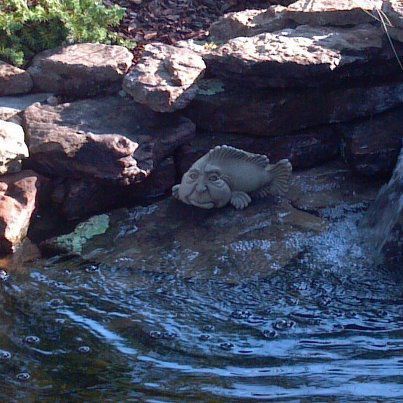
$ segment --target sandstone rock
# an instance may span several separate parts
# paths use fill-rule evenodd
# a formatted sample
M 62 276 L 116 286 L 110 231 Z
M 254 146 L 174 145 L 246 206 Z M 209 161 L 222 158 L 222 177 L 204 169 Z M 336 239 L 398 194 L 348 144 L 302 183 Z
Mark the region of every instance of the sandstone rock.
M 382 0 L 326 0 L 314 1 L 298 0 L 286 8 L 285 14 L 290 18 L 300 25 L 305 24 L 313 26 L 318 25 L 331 25 L 335 26 L 354 25 L 373 22 L 377 16 L 375 9 L 382 7 Z
M 255 91 L 242 88 L 232 88 L 223 83 L 220 88 L 215 81 L 211 94 L 206 90 L 202 93 L 207 95 L 199 94 L 186 109 L 186 113 L 199 128 L 214 132 L 226 132 L 265 136 L 280 136 L 304 129 L 330 123 L 343 122 L 379 113 L 398 106 L 403 102 L 403 83 L 326 90 L 314 89 L 298 92 L 285 90 Z
M 339 157 L 341 136 L 333 126 L 325 126 L 312 129 L 308 129 L 294 133 L 293 135 L 288 135 L 276 137 L 258 137 L 229 133 L 211 133 L 205 132 L 199 133 L 191 143 L 190 147 L 177 151 L 182 154 L 177 158 L 181 174 L 187 171 L 190 166 L 199 158 L 215 146 L 224 144 L 239 148 L 252 153 L 263 154 L 267 155 L 272 163 L 282 159 L 288 159 L 292 162 L 293 169 L 298 169 L 312 167 L 333 159 Z
M 188 119 L 169 115 L 162 115 L 145 109 L 135 103 L 118 96 L 84 100 L 60 105 L 54 107 L 47 105 L 33 105 L 24 112 L 23 122 L 29 141 L 30 156 L 29 167 L 45 175 L 76 179 L 102 180 L 126 185 L 139 182 L 149 175 L 160 162 L 174 153 L 175 149 L 184 143 L 189 142 L 194 135 L 195 127 Z
M 390 174 L 395 166 L 400 149 L 402 145 L 403 135 L 402 119 L 403 113 L 403 106 L 394 110 L 380 114 L 359 122 L 340 125 L 339 129 L 343 136 L 343 154 L 346 161 L 355 172 L 371 177 L 378 175 Z
M 333 161 L 321 166 L 298 172 L 294 172 L 287 197 L 289 199 L 292 206 L 300 210 L 308 212 L 321 217 L 327 217 L 331 219 L 338 219 L 346 213 L 344 212 L 352 207 L 355 210 L 364 209 L 374 200 L 379 189 L 382 185 L 383 181 L 379 179 L 358 177 L 352 173 L 348 166 L 341 161 Z
M 26 237 L 23 242 L 18 246 L 13 254 L 6 255 L 0 257 L 0 268 L 6 268 L 8 274 L 13 275 L 13 274 L 28 273 L 32 270 L 32 266 L 33 262 L 41 257 L 41 253 L 37 245 L 32 242 Z
M 245 86 L 262 88 L 273 87 L 315 87 L 327 83 L 336 83 L 340 84 L 340 80 L 351 81 L 355 78 L 370 76 L 384 78 L 386 73 L 390 77 L 400 75 L 399 66 L 389 45 L 383 45 L 384 34 L 381 27 L 367 24 L 346 28 L 298 26 L 295 30 L 291 28 L 271 33 L 265 33 L 255 36 L 234 38 L 212 50 L 204 56 L 209 72 L 220 78 L 236 81 Z M 403 46 L 396 49 L 399 54 L 403 55 Z
M 38 94 L 33 94 L 17 96 L 10 96 L 0 97 L 0 120 L 9 120 L 33 104 L 37 102 L 41 103 L 46 101 L 52 94 L 48 93 L 36 93 Z
M 401 275 L 403 264 L 403 148 L 400 154 L 399 159 L 389 183 L 383 186 L 369 210 L 362 223 L 362 227 L 365 232 L 366 238 L 375 252 L 376 257 L 390 268 L 396 269 Z
M 17 172 L 21 170 L 21 160 L 29 155 L 27 146 L 24 141 L 24 132 L 21 126 L 11 122 L 0 120 L 0 174 Z
M 31 217 L 36 207 L 39 186 L 41 181 L 39 176 L 35 172 L 27 170 L 18 173 L 10 174 L 1 177 L 0 182 L 0 253 L 13 253 L 26 236 Z
M 110 267 L 149 271 L 153 273 L 173 274 L 190 278 L 222 278 L 226 283 L 248 276 L 267 276 L 274 270 L 287 270 L 287 263 L 293 270 L 297 261 L 308 258 L 308 264 L 344 266 L 351 263 L 353 258 L 361 259 L 366 257 L 356 242 L 356 221 L 371 195 L 375 197 L 378 187 L 373 183 L 365 187 L 357 183 L 351 186 L 349 169 L 343 164 L 339 163 L 310 170 L 296 175 L 288 198 L 298 207 L 294 207 L 285 199 L 269 198 L 255 201 L 245 210 L 237 211 L 229 207 L 215 210 L 204 210 L 185 205 L 170 198 L 149 206 L 114 211 L 110 215 L 110 225 L 106 232 L 89 240 L 82 248 L 81 258 L 106 269 Z M 303 199 L 316 201 L 323 193 L 327 194 L 311 209 L 314 214 L 300 209 Z
M 28 70 L 32 77 L 36 91 L 44 91 L 75 97 L 86 97 L 106 93 L 111 93 L 119 91 L 124 75 L 131 65 L 133 56 L 125 47 L 91 43 L 82 43 L 45 51 L 35 56 L 31 65 Z
M 239 214 L 233 210 L 227 209 L 221 211 L 207 212 L 184 205 L 169 198 L 154 205 L 127 210 L 118 210 L 110 213 L 110 226 L 105 234 L 92 239 L 83 246 L 81 256 L 94 262 L 121 267 L 160 272 L 174 271 L 189 276 L 211 277 L 213 271 L 224 271 L 228 273 L 228 279 L 247 266 L 253 274 L 265 274 L 286 264 L 298 254 L 297 250 L 286 246 L 291 234 L 303 232 L 310 233 L 318 233 L 326 229 L 326 224 L 322 219 L 294 209 L 285 201 L 268 200 L 257 202 Z
M 387 27 L 387 30 L 391 37 L 399 42 L 403 42 L 403 3 L 399 0 L 384 0 L 382 6 L 382 11 L 386 16 L 388 21 L 384 21 Z
M 97 181 L 85 179 L 67 179 L 56 186 L 52 195 L 52 202 L 63 217 L 69 220 L 83 219 L 97 213 L 106 212 L 116 208 L 133 206 L 140 203 L 140 204 L 169 193 L 173 185 L 175 185 L 177 180 L 176 168 L 173 163 L 172 159 L 168 159 L 155 169 L 143 182 L 128 186 L 122 186 L 106 181 Z
M 131 95 L 135 101 L 146 105 L 154 111 L 163 112 L 172 112 L 183 108 L 193 99 L 197 92 L 197 81 L 202 75 L 206 67 L 204 61 L 199 55 L 188 49 L 176 47 L 159 43 L 155 43 L 146 45 L 142 58 L 130 73 L 126 75 L 123 84 L 124 90 Z
M 220 18 L 217 22 L 213 23 L 209 29 L 210 37 L 213 37 L 213 40 L 224 41 L 234 38 L 243 36 L 248 37 L 257 35 L 261 33 L 278 31 L 293 25 L 290 19 L 284 13 L 285 8 L 281 6 L 272 6 L 267 9 L 263 9 L 253 10 L 249 9 L 242 11 L 229 13 Z
M 33 83 L 30 74 L 26 71 L 16 67 L 4 62 L 0 61 L 0 96 L 27 93 L 32 89 Z

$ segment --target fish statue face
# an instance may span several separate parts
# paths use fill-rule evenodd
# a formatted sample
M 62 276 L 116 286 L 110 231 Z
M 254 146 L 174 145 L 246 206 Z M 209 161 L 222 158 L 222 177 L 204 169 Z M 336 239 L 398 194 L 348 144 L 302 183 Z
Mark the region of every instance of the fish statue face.
M 209 164 L 194 164 L 184 175 L 178 189 L 178 198 L 183 202 L 198 207 L 208 209 L 222 207 L 226 205 L 230 201 L 232 193 L 229 185 L 219 167 Z
M 194 163 L 191 167 L 183 176 L 180 184 L 173 186 L 172 193 L 175 198 L 187 204 L 206 209 L 219 208 L 231 203 L 237 209 L 244 209 L 250 204 L 253 198 L 265 197 L 270 194 L 281 195 L 287 192 L 292 169 L 290 162 L 284 159 L 275 164 L 270 164 L 267 156 L 251 153 L 226 145 L 215 147 Z

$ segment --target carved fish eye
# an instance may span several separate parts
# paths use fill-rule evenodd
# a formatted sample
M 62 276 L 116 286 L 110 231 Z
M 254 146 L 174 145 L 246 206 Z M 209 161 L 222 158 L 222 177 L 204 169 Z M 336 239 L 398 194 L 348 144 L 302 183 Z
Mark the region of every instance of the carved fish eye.
M 219 180 L 219 176 L 217 174 L 213 174 L 209 176 L 209 180 L 210 182 L 214 182 L 218 180 Z
M 189 178 L 192 180 L 196 180 L 198 178 L 198 174 L 196 172 L 192 172 L 189 174 Z

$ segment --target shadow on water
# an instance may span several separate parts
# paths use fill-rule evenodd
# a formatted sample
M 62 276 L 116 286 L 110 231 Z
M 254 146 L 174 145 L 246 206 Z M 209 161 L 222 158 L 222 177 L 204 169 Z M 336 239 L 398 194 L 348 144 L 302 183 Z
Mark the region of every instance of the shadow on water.
M 339 238 L 334 250 L 326 250 L 334 241 L 330 233 L 316 240 L 304 252 L 285 267 L 259 276 L 240 277 L 235 281 L 227 282 L 225 277 L 212 273 L 211 278 L 185 277 L 177 272 L 154 272 L 149 270 L 92 265 L 74 258 L 66 260 L 39 260 L 30 266 L 10 273 L 9 278 L 0 281 L 0 400 L 5 401 L 25 399 L 33 400 L 58 398 L 70 401 L 103 399 L 122 400 L 133 399 L 174 401 L 195 399 L 209 401 L 263 399 L 285 400 L 307 398 L 318 401 L 342 398 L 353 400 L 399 399 L 403 397 L 401 376 L 403 367 L 402 308 L 401 282 L 385 271 L 360 264 L 353 248 L 343 249 L 343 242 L 355 242 Z

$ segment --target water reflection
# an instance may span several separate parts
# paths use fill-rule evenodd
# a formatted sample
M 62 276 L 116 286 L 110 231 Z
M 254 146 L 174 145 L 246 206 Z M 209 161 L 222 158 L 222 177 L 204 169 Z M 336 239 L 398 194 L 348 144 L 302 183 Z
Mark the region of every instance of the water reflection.
M 109 398 L 115 400 L 135 399 L 177 401 L 181 398 L 207 400 L 229 398 L 242 401 L 246 399 L 330 398 L 360 399 L 381 398 L 402 399 L 401 376 L 403 367 L 402 304 L 401 284 L 387 272 L 366 266 L 357 266 L 357 260 L 345 257 L 341 267 L 339 255 L 329 254 L 326 260 L 316 241 L 297 259 L 281 270 L 228 282 L 224 276 L 215 276 L 211 279 L 184 276 L 174 272 L 157 272 L 112 267 L 100 264 L 95 266 L 77 259 L 37 261 L 26 270 L 10 271 L 0 282 L 0 400 L 58 398 L 70 400 Z M 335 239 L 328 234 L 324 244 Z

